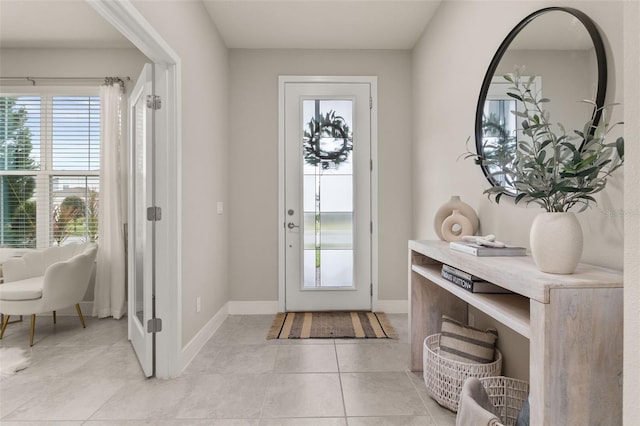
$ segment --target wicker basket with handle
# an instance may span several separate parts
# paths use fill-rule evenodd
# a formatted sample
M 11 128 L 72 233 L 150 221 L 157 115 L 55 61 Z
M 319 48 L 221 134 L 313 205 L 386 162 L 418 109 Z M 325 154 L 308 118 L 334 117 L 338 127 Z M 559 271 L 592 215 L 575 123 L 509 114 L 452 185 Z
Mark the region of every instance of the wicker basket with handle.
M 469 377 L 481 378 L 501 375 L 502 354 L 496 347 L 493 362 L 484 364 L 460 362 L 446 358 L 440 355 L 440 333 L 427 336 L 424 342 L 423 359 L 423 375 L 426 387 L 431 397 L 441 405 L 457 413 L 460 394 L 465 380 Z
M 521 409 L 529 393 L 529 384 L 525 381 L 520 380 L 503 376 L 494 376 L 479 379 L 483 386 L 486 390 L 492 403 L 496 407 L 496 411 L 505 426 L 514 426 L 516 422 Z

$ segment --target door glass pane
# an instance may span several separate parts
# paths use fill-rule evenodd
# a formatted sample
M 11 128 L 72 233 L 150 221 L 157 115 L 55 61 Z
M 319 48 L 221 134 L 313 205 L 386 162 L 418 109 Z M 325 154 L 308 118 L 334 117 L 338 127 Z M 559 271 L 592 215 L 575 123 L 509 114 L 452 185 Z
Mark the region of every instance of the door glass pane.
M 320 177 L 320 194 L 321 202 L 320 206 L 321 212 L 351 212 L 353 209 L 353 195 L 352 174 L 347 175 L 333 175 Z
M 146 157 L 145 130 L 146 128 L 144 107 L 142 99 L 134 106 L 134 123 L 135 165 L 134 187 L 135 211 L 135 260 L 134 264 L 135 274 L 134 300 L 135 314 L 140 323 L 143 324 L 144 318 L 144 282 L 146 227 Z
M 353 102 L 349 100 L 323 100 L 303 100 L 303 176 L 304 240 L 304 255 L 303 280 L 305 288 L 338 287 L 353 287 L 354 234 L 353 229 L 353 131 L 352 114 Z
M 347 212 L 345 213 L 322 213 L 318 215 L 314 213 L 305 213 L 304 218 L 304 249 L 314 251 L 316 243 L 316 225 L 315 221 L 318 217 L 319 236 L 322 249 L 330 249 L 351 250 L 353 242 L 353 212 Z

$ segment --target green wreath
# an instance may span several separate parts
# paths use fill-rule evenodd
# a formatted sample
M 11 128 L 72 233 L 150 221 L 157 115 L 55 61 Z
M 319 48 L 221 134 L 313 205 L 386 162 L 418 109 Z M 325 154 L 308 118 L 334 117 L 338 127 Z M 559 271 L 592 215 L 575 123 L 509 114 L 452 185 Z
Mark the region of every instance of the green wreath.
M 353 143 L 350 137 L 350 129 L 343 117 L 336 115 L 335 111 L 332 110 L 324 115 L 320 115 L 318 119 L 312 118 L 308 124 L 308 129 L 304 131 L 304 157 L 306 163 L 314 166 L 320 165 L 324 171 L 333 164 L 337 165 L 347 160 L 353 148 Z M 321 148 L 320 142 L 322 138 L 342 139 L 342 144 L 338 149 L 333 151 L 326 151 Z

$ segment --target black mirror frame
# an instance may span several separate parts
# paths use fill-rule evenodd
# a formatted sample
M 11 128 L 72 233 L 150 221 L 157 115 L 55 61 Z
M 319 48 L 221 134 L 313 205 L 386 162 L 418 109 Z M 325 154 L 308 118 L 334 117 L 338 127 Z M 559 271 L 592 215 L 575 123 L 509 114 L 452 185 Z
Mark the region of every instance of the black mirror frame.
M 493 57 L 484 78 L 481 88 L 476 111 L 475 132 L 477 153 L 481 154 L 483 149 L 482 142 L 483 134 L 482 123 L 484 107 L 489 87 L 499 63 L 513 40 L 532 20 L 546 13 L 554 11 L 560 11 L 568 13 L 574 16 L 582 23 L 589 34 L 593 43 L 596 56 L 598 75 L 598 81 L 594 112 L 594 125 L 598 123 L 601 117 L 606 94 L 607 82 L 607 67 L 606 54 L 603 41 L 597 27 L 590 17 L 580 10 L 567 7 L 547 7 L 532 13 L 526 17 L 515 26 L 500 45 Z M 486 166 L 481 165 L 483 173 L 492 186 L 500 186 L 490 175 Z M 515 197 L 515 193 L 504 193 Z

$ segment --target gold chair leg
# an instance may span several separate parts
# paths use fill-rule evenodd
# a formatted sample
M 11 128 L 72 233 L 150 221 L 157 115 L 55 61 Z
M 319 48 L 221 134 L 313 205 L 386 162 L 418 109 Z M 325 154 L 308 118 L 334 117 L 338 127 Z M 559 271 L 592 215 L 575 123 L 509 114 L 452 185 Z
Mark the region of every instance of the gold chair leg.
M 0 334 L 0 339 L 2 339 L 7 325 L 8 324 L 10 315 L 4 315 L 4 319 L 3 320 L 1 329 Z
M 32 313 L 31 318 L 30 337 L 30 346 L 33 346 L 34 335 L 35 329 L 35 323 L 36 315 Z
M 53 323 L 55 324 L 57 323 L 56 312 L 54 309 L 53 314 Z
M 83 328 L 86 328 L 85 322 L 82 314 L 81 309 L 79 304 L 76 304 L 75 306 L 80 320 L 82 324 Z

